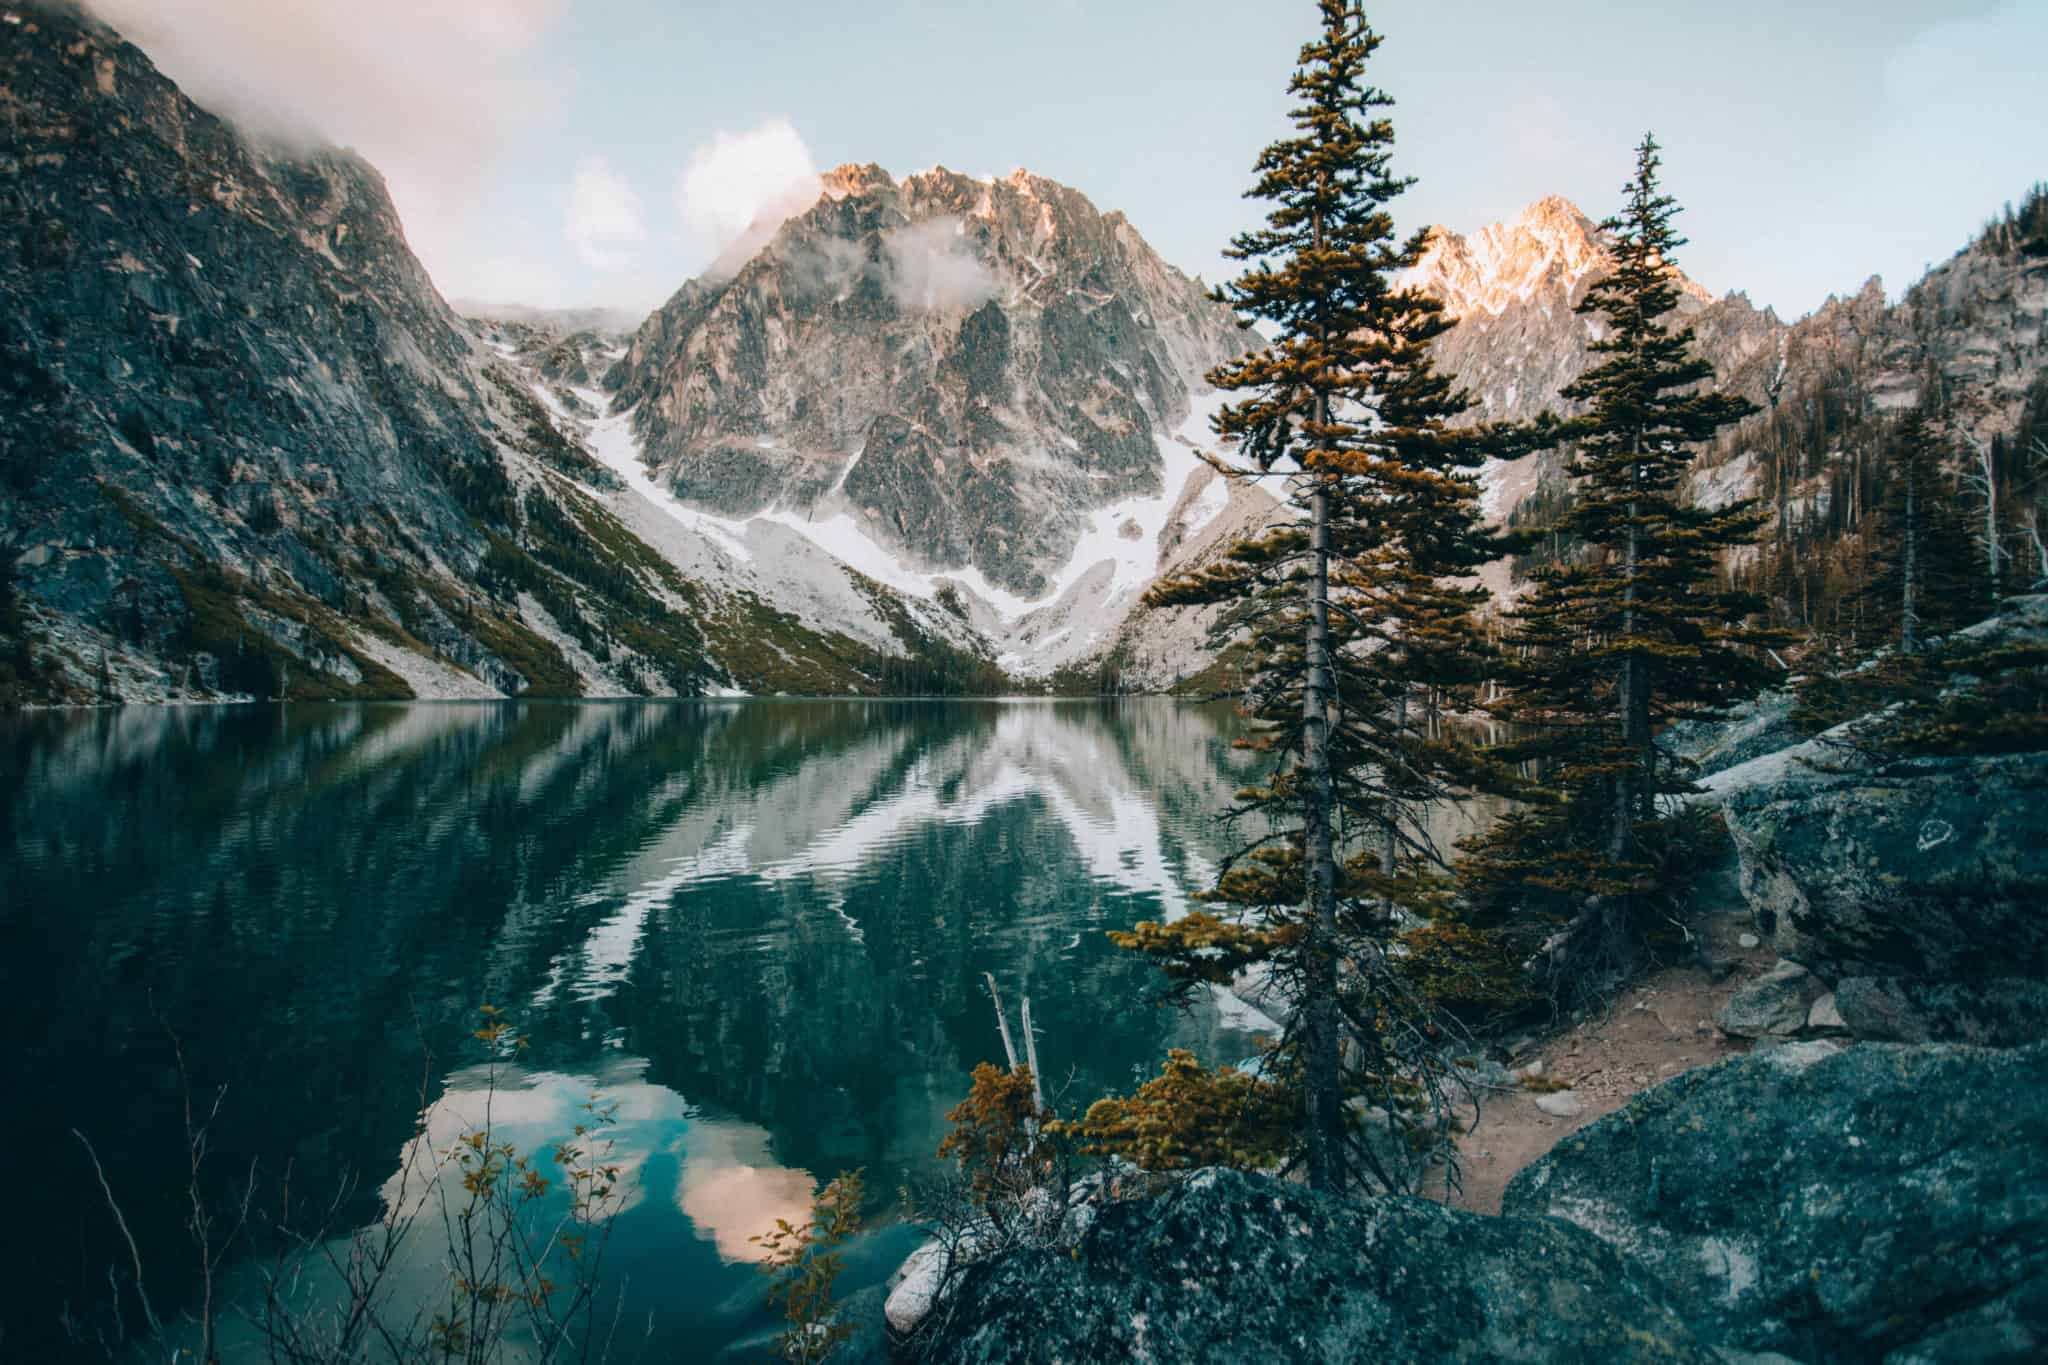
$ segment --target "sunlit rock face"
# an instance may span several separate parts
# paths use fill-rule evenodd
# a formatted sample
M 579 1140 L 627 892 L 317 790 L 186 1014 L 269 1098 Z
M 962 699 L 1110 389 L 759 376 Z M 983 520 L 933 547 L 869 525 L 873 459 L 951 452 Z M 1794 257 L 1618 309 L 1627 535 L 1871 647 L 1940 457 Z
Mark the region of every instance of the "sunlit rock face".
M 1716 506 L 1771 491 L 1777 516 L 1794 525 L 1827 515 L 1832 483 L 1867 441 L 1848 429 L 1859 419 L 1897 412 L 1918 402 L 1931 374 L 1939 378 L 1946 400 L 1943 422 L 1970 444 L 2012 435 L 2048 364 L 2048 271 L 2022 253 L 1978 241 L 1932 269 L 1894 305 L 1874 277 L 1854 293 L 1831 298 L 1810 316 L 1788 324 L 1738 291 L 1717 296 L 1679 270 L 1679 315 L 1694 329 L 1699 353 L 1713 366 L 1713 385 L 1748 397 L 1760 411 L 1724 434 L 1696 466 L 1688 491 L 1697 502 Z M 1546 410 L 1570 416 L 1583 407 L 1558 395 L 1596 360 L 1586 345 L 1604 334 L 1601 318 L 1574 311 L 1613 264 L 1605 233 L 1571 201 L 1553 195 L 1529 206 L 1517 218 L 1463 235 L 1438 226 L 1409 282 L 1443 301 L 1457 324 L 1436 342 L 1436 358 L 1475 398 L 1468 420 L 1527 420 Z M 1549 451 L 1494 465 L 1485 472 L 1486 510 L 1494 521 L 1509 521 L 1533 494 L 1563 495 L 1562 457 Z
M 1089 510 L 1138 493 L 1165 494 L 1158 438 L 1182 423 L 1203 372 L 1242 348 L 1228 312 L 1155 254 L 1121 213 L 1101 213 L 1080 192 L 1023 171 L 986 181 L 938 169 L 896 180 L 878 167 L 847 165 L 823 177 L 820 197 L 749 258 L 686 285 L 644 324 L 608 378 L 617 408 L 632 407 L 647 459 L 686 502 L 731 517 L 784 508 L 806 516 L 848 510 L 871 537 L 922 569 L 974 569 L 1000 589 L 1038 598 L 1077 548 Z

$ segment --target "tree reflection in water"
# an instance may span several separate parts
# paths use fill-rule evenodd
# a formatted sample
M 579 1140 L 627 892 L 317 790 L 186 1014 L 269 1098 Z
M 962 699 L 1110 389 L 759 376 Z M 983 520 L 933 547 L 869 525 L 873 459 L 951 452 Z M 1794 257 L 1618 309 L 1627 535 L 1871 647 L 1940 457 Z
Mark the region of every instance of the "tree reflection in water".
M 305 1201 L 350 1170 L 365 1175 L 361 1219 L 414 1129 L 423 1038 L 434 1050 L 434 1130 L 474 1092 L 461 1046 L 476 1004 L 499 1004 L 531 1037 L 529 1067 L 508 1096 L 525 1142 L 555 1138 L 593 1086 L 619 1102 L 631 1186 L 610 1257 L 665 1350 L 711 1351 L 760 1326 L 751 1237 L 841 1168 L 867 1167 L 877 1233 L 845 1283 L 883 1274 L 907 1233 L 887 1230 L 890 1192 L 926 1168 L 974 1063 L 1000 1054 L 981 973 L 1033 998 L 1043 1057 L 1077 1104 L 1155 1067 L 1170 1045 L 1225 1059 L 1249 1052 L 1257 1016 L 1206 1008 L 1185 1016 L 1152 1008 L 1150 969 L 1108 945 L 1101 931 L 1184 911 L 1230 843 L 1213 812 L 1242 774 L 1227 710 L 1163 702 L 504 704 L 146 710 L 8 718 L 0 804 L 6 869 L 0 892 L 10 1142 L 0 1162 L 63 1249 L 6 1277 L 7 1341 L 44 1341 L 54 1304 L 102 1298 L 113 1233 L 60 1137 L 72 1125 L 91 1133 L 145 1251 L 159 1304 L 186 1292 L 175 1076 L 152 1007 L 179 1033 L 200 1087 L 229 1086 L 211 1161 L 223 1184 L 257 1158 L 271 1171 L 292 1160 Z

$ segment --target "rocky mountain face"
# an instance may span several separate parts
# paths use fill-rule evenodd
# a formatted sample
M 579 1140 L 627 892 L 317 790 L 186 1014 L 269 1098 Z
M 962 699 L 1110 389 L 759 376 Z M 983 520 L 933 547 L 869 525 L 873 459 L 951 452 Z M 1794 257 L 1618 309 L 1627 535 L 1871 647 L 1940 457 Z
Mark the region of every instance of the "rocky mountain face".
M 1120 213 L 1101 214 L 1080 192 L 1024 172 L 987 182 L 940 169 L 896 180 L 878 167 L 846 165 L 825 176 L 822 196 L 730 274 L 691 281 L 646 322 L 606 381 L 620 410 L 631 408 L 647 461 L 685 503 L 733 519 L 779 510 L 807 519 L 847 513 L 868 537 L 919 570 L 956 573 L 1027 601 L 1047 596 L 1084 535 L 1091 510 L 1136 495 L 1177 495 L 1163 484 L 1159 439 L 1183 424 L 1203 372 L 1242 348 L 1231 316 L 1194 281 L 1162 262 Z
M 1846 531 L 1839 503 L 1846 471 L 1878 441 L 1883 420 L 1931 395 L 1942 407 L 1942 422 L 1966 450 L 2011 437 L 2048 405 L 2048 259 L 1989 233 L 1933 269 L 1894 305 L 1874 277 L 1852 296 L 1832 298 L 1809 317 L 1788 325 L 1738 292 L 1719 297 L 1687 278 L 1680 306 L 1721 386 L 1749 397 L 1761 411 L 1725 434 L 1694 471 L 1693 496 L 1717 506 L 1744 496 L 1771 501 L 1783 538 L 1833 517 L 1835 535 Z M 1587 342 L 1600 335 L 1601 321 L 1571 311 L 1612 265 L 1598 227 L 1568 201 L 1554 196 L 1531 205 L 1514 220 L 1464 236 L 1437 228 L 1413 281 L 1446 301 L 1458 324 L 1437 343 L 1439 360 L 1477 399 L 1471 420 L 1527 419 L 1544 410 L 1571 413 L 1556 392 L 1588 368 Z M 1561 454 L 1546 451 L 1487 471 L 1487 509 L 1499 521 L 1542 513 L 1545 502 L 1565 495 Z
M 379 176 L 351 154 L 262 148 L 187 100 L 138 50 L 64 0 L 0 5 L 0 386 L 8 416 L 0 431 L 0 694 L 19 700 L 633 693 L 694 693 L 707 688 L 876 691 L 890 669 L 914 657 L 959 675 L 978 648 L 967 626 L 833 564 L 813 566 L 800 594 L 752 573 L 712 543 L 656 513 L 582 444 L 582 430 L 549 393 L 589 382 L 603 341 L 589 328 L 558 336 L 545 322 L 512 323 L 536 349 L 530 369 L 513 345 L 481 336 L 447 307 L 410 251 Z
M 1527 419 L 1544 410 L 1571 411 L 1555 395 L 1586 369 L 1586 343 L 1602 334 L 1599 321 L 1572 312 L 1590 288 L 1613 267 L 1599 226 L 1567 199 L 1553 195 L 1529 205 L 1514 221 L 1486 226 L 1465 237 L 1443 227 L 1435 228 L 1409 282 L 1442 300 L 1458 324 L 1437 342 L 1437 361 L 1472 391 L 1476 403 L 1467 421 Z M 1696 317 L 1714 302 L 1706 289 L 1683 278 L 1681 310 Z

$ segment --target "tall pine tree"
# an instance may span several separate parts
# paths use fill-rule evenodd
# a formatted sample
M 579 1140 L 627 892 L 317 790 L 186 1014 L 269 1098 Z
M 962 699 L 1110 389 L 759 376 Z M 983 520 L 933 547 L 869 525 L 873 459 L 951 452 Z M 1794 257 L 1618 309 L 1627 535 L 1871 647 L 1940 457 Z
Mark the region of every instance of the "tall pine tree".
M 1873 566 L 1867 586 L 1873 619 L 1886 625 L 1886 643 L 1895 643 L 1902 654 L 1917 654 L 1928 638 L 1977 621 L 1992 609 L 1983 560 L 1947 467 L 1949 452 L 1928 411 L 1916 406 L 1901 419 L 1890 443 L 1886 494 L 1870 529 Z
M 1501 714 L 1519 732 L 1498 756 L 1536 764 L 1540 804 L 1480 843 L 1466 872 L 1476 894 L 1511 901 L 1524 892 L 1567 917 L 1570 929 L 1549 943 L 1551 965 L 1577 983 L 1598 987 L 1633 965 L 1656 894 L 1668 888 L 1675 869 L 1656 798 L 1687 786 L 1654 744 L 1661 723 L 1715 715 L 1773 678 L 1759 648 L 1777 637 L 1747 624 L 1767 603 L 1723 584 L 1723 552 L 1752 543 L 1765 518 L 1749 503 L 1714 509 L 1687 504 L 1680 488 L 1696 454 L 1717 432 L 1756 410 L 1746 399 L 1707 387 L 1713 372 L 1680 318 L 1674 200 L 1660 191 L 1658 145 L 1646 135 L 1619 215 L 1602 224 L 1615 264 L 1577 307 L 1606 324 L 1590 348 L 1598 362 L 1560 394 L 1587 403 L 1586 415 L 1567 424 L 1575 499 L 1549 530 L 1575 548 L 1568 561 L 1542 572 L 1509 621 L 1505 640 L 1519 658 Z
M 1321 33 L 1303 48 L 1291 84 L 1293 133 L 1262 152 L 1251 196 L 1269 204 L 1265 227 L 1236 237 L 1230 254 L 1248 268 L 1219 294 L 1248 323 L 1267 323 L 1273 340 L 1208 377 L 1236 397 L 1215 423 L 1260 476 L 1278 480 L 1291 514 L 1234 548 L 1222 564 L 1152 591 L 1151 606 L 1231 602 L 1248 624 L 1249 674 L 1242 705 L 1257 723 L 1253 745 L 1274 759 L 1269 777 L 1239 794 L 1237 815 L 1260 830 L 1208 898 L 1236 912 L 1140 926 L 1117 941 L 1154 955 L 1176 982 L 1226 981 L 1248 969 L 1268 975 L 1300 1004 L 1274 1058 L 1302 1101 L 1300 1162 L 1314 1188 L 1406 1184 L 1408 1168 L 1389 1153 L 1441 1148 L 1449 1132 L 1449 1107 L 1434 1070 L 1441 1040 L 1389 965 L 1384 943 L 1394 907 L 1430 896 L 1441 855 L 1424 834 L 1427 808 L 1475 778 L 1475 759 L 1435 724 L 1441 698 L 1481 676 L 1474 612 L 1484 592 L 1452 585 L 1497 553 L 1480 524 L 1475 469 L 1510 438 L 1495 429 L 1446 427 L 1470 400 L 1433 366 L 1428 344 L 1450 325 L 1438 302 L 1401 285 L 1396 277 L 1419 261 L 1425 237 L 1398 238 L 1387 205 L 1413 182 L 1391 175 L 1390 98 L 1366 82 L 1365 67 L 1382 39 L 1348 0 L 1320 0 Z M 1371 1143 L 1350 1102 L 1382 1115 L 1402 1141 Z

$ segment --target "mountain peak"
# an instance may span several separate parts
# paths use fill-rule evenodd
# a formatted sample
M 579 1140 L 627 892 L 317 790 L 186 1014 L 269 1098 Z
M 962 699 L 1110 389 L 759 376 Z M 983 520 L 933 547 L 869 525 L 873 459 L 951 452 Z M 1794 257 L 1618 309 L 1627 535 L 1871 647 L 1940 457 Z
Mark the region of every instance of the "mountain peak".
M 1576 227 L 1584 235 L 1590 236 L 1597 231 L 1597 226 L 1574 201 L 1562 195 L 1552 194 L 1535 200 L 1523 208 L 1516 218 L 1516 224 L 1532 227 L 1551 225 Z
M 1161 480 L 1204 373 L 1243 348 L 1233 317 L 1152 250 L 1122 215 L 1104 215 L 1079 191 L 1025 171 L 986 181 L 938 167 L 894 179 L 877 167 L 853 165 L 826 174 L 827 197 L 781 225 L 771 243 L 717 286 L 686 289 L 646 323 L 609 378 L 616 410 L 633 409 L 644 452 L 665 487 L 697 510 L 734 519 L 786 517 L 806 524 L 838 518 L 911 573 L 978 573 L 991 590 L 1034 602 L 1059 585 L 1098 508 L 1181 493 Z
M 1449 312 L 1460 317 L 1480 312 L 1498 316 L 1514 301 L 1527 301 L 1547 280 L 1560 279 L 1569 294 L 1590 270 L 1607 259 L 1595 224 L 1568 199 L 1553 194 L 1529 204 L 1510 222 L 1487 225 L 1466 236 L 1441 226 L 1432 227 L 1426 253 L 1414 272 L 1414 283 L 1444 299 Z
M 876 163 L 859 163 L 847 162 L 820 176 L 824 193 L 835 199 L 843 198 L 878 189 L 892 188 L 896 183 L 890 173 Z
M 1467 237 L 1440 225 L 1431 228 L 1423 257 L 1411 275 L 1411 282 L 1443 300 L 1452 316 L 1501 315 L 1510 307 L 1554 290 L 1575 303 L 1589 277 L 1604 272 L 1611 260 L 1600 226 L 1567 197 L 1551 194 L 1528 204 L 1512 219 L 1478 228 Z M 1679 283 L 1684 294 L 1700 303 L 1712 301 L 1711 293 L 1681 273 Z

